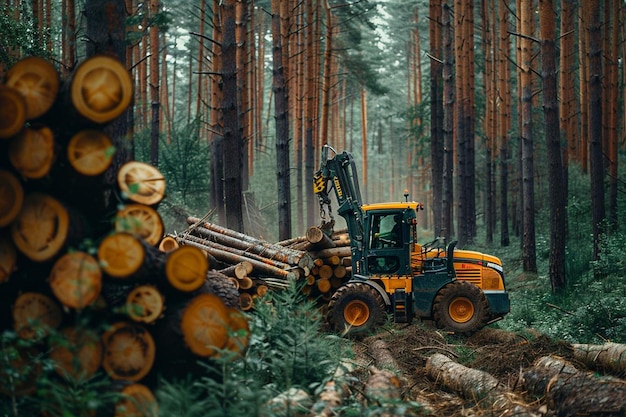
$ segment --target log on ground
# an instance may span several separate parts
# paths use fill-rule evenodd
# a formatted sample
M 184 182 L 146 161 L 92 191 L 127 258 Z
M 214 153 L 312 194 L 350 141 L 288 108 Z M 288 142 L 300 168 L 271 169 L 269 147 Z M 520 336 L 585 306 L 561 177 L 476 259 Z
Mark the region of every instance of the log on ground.
M 426 370 L 429 377 L 450 390 L 460 394 L 464 399 L 475 401 L 482 410 L 491 410 L 497 416 L 536 417 L 540 415 L 529 406 L 524 404 L 515 394 L 511 392 L 492 375 L 480 370 L 466 367 L 444 355 L 435 353 L 429 357 L 426 364 Z
M 577 416 L 590 415 L 607 417 L 612 416 L 623 416 L 626 411 L 626 385 L 623 380 L 612 377 L 596 377 L 591 373 L 578 370 L 574 365 L 558 357 L 543 356 L 535 361 L 534 365 L 523 373 L 523 380 L 525 388 L 537 395 L 545 395 L 549 404 L 553 406 L 557 416 Z

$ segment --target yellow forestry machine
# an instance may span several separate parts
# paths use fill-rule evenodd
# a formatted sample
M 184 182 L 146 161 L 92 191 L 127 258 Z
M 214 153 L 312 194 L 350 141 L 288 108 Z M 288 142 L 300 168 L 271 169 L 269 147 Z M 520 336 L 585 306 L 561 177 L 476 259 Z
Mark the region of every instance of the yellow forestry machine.
M 322 229 L 331 234 L 334 223 L 329 195 L 330 188 L 334 189 L 338 205 L 337 211 L 346 221 L 351 244 L 352 278 L 332 295 L 328 308 L 327 319 L 337 332 L 351 334 L 368 331 L 388 318 L 386 313 L 391 313 L 395 322 L 411 322 L 413 318 L 432 319 L 437 327 L 460 334 L 470 334 L 504 317 L 510 310 L 509 296 L 505 286 L 501 259 L 494 256 L 473 251 L 455 249 L 456 241 L 440 248 L 441 239 L 422 245 L 417 242 L 417 216 L 423 205 L 416 202 L 394 202 L 363 205 L 353 156 L 349 152 L 338 153 L 326 144 L 323 148 L 321 166 L 314 176 L 314 192 L 319 198 Z M 330 150 L 335 156 L 329 157 Z

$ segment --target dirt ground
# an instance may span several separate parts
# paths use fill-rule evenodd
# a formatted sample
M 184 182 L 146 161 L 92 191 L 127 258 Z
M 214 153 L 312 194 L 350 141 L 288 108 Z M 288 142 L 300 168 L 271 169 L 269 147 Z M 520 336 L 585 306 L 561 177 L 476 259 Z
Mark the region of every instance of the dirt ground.
M 625 391 L 620 390 L 626 386 L 626 381 L 619 379 L 617 393 L 606 394 L 617 398 L 609 398 L 608 402 L 614 405 L 603 408 L 604 397 L 597 401 L 591 399 L 594 404 L 587 410 L 574 411 L 581 407 L 574 404 L 569 409 L 561 407 L 561 398 L 555 398 L 549 391 L 556 380 L 551 381 L 547 386 L 545 396 L 527 392 L 522 381 L 523 372 L 532 367 L 538 358 L 550 355 L 566 360 L 577 368 L 587 372 L 585 366 L 574 359 L 572 346 L 565 342 L 552 340 L 531 330 L 522 335 L 488 327 L 469 337 L 451 335 L 437 330 L 427 322 L 408 325 L 404 324 L 393 324 L 382 328 L 376 335 L 354 340 L 355 359 L 358 364 L 359 379 L 363 384 L 365 390 L 371 376 L 378 369 L 387 369 L 396 375 L 397 379 L 391 378 L 391 387 L 396 386 L 403 401 L 415 401 L 423 406 L 406 411 L 377 414 L 382 415 L 451 416 L 549 416 L 624 416 L 626 411 L 626 396 L 619 398 Z M 467 394 L 445 387 L 443 382 L 427 372 L 426 365 L 428 358 L 435 354 L 442 354 L 467 367 L 487 372 L 498 380 L 512 402 L 528 412 L 509 410 L 505 412 L 489 398 L 466 398 Z

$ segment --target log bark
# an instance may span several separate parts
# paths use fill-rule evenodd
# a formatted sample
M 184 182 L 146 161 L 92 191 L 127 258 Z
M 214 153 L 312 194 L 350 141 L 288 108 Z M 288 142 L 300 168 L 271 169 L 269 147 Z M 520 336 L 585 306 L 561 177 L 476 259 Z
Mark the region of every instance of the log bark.
M 541 414 L 526 405 L 494 377 L 488 373 L 477 369 L 468 368 L 441 354 L 432 354 L 426 362 L 426 372 L 430 377 L 450 390 L 458 393 L 466 399 L 475 401 L 480 404 L 481 408 L 492 410 L 497 416 L 520 416 L 537 417 Z
M 589 367 L 595 369 L 605 370 L 615 375 L 623 377 L 626 373 L 626 344 L 607 343 L 602 345 L 584 344 L 573 344 L 574 353 L 574 357 L 582 362 Z
M 338 256 L 341 258 L 347 257 L 351 257 L 351 248 L 348 246 L 339 246 L 341 247 L 330 248 L 324 249 L 317 251 L 312 252 L 312 256 L 318 258 L 327 258 L 333 256 Z
M 557 416 L 580 416 L 584 415 L 623 416 L 626 409 L 624 401 L 626 397 L 626 385 L 623 380 L 611 377 L 596 377 L 592 374 L 578 370 L 574 365 L 560 358 L 544 356 L 536 360 L 533 366 L 523 373 L 523 383 L 525 388 L 537 395 L 545 395 L 549 403 L 553 405 Z
M 184 244 L 197 247 L 206 250 L 218 259 L 227 263 L 236 264 L 240 262 L 247 261 L 251 263 L 257 272 L 283 278 L 284 279 L 297 279 L 297 275 L 294 271 L 289 271 L 255 260 L 224 250 L 209 247 L 192 241 L 186 240 Z
M 17 262 L 17 254 L 16 249 L 11 240 L 6 236 L 0 234 L 0 284 L 1 284 L 9 280 L 9 278 L 16 268 Z
M 262 259 L 267 259 L 287 265 L 294 266 L 299 265 L 300 260 L 306 256 L 306 253 L 301 251 L 296 252 L 288 248 L 273 245 L 268 242 L 258 241 L 260 243 L 251 243 L 238 238 L 203 227 L 197 226 L 189 231 L 197 237 L 203 239 L 205 244 L 216 243 L 225 247 L 237 249 L 248 254 L 252 257 L 256 255 Z

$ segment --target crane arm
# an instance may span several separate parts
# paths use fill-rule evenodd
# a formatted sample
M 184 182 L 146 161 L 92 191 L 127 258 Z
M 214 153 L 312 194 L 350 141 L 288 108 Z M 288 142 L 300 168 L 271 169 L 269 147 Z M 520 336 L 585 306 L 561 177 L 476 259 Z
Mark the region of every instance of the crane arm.
M 329 186 L 334 189 L 338 204 L 338 214 L 345 218 L 351 238 L 361 242 L 363 234 L 363 215 L 361 195 L 355 163 L 352 155 L 345 151 L 339 154 L 328 145 L 323 145 L 320 169 L 314 174 L 314 192 L 318 197 L 320 205 L 320 215 L 322 219 L 322 229 L 328 229 L 329 224 L 331 229 L 335 222 L 332 215 L 331 201 L 329 194 Z M 334 157 L 329 157 L 329 151 L 334 153 Z

